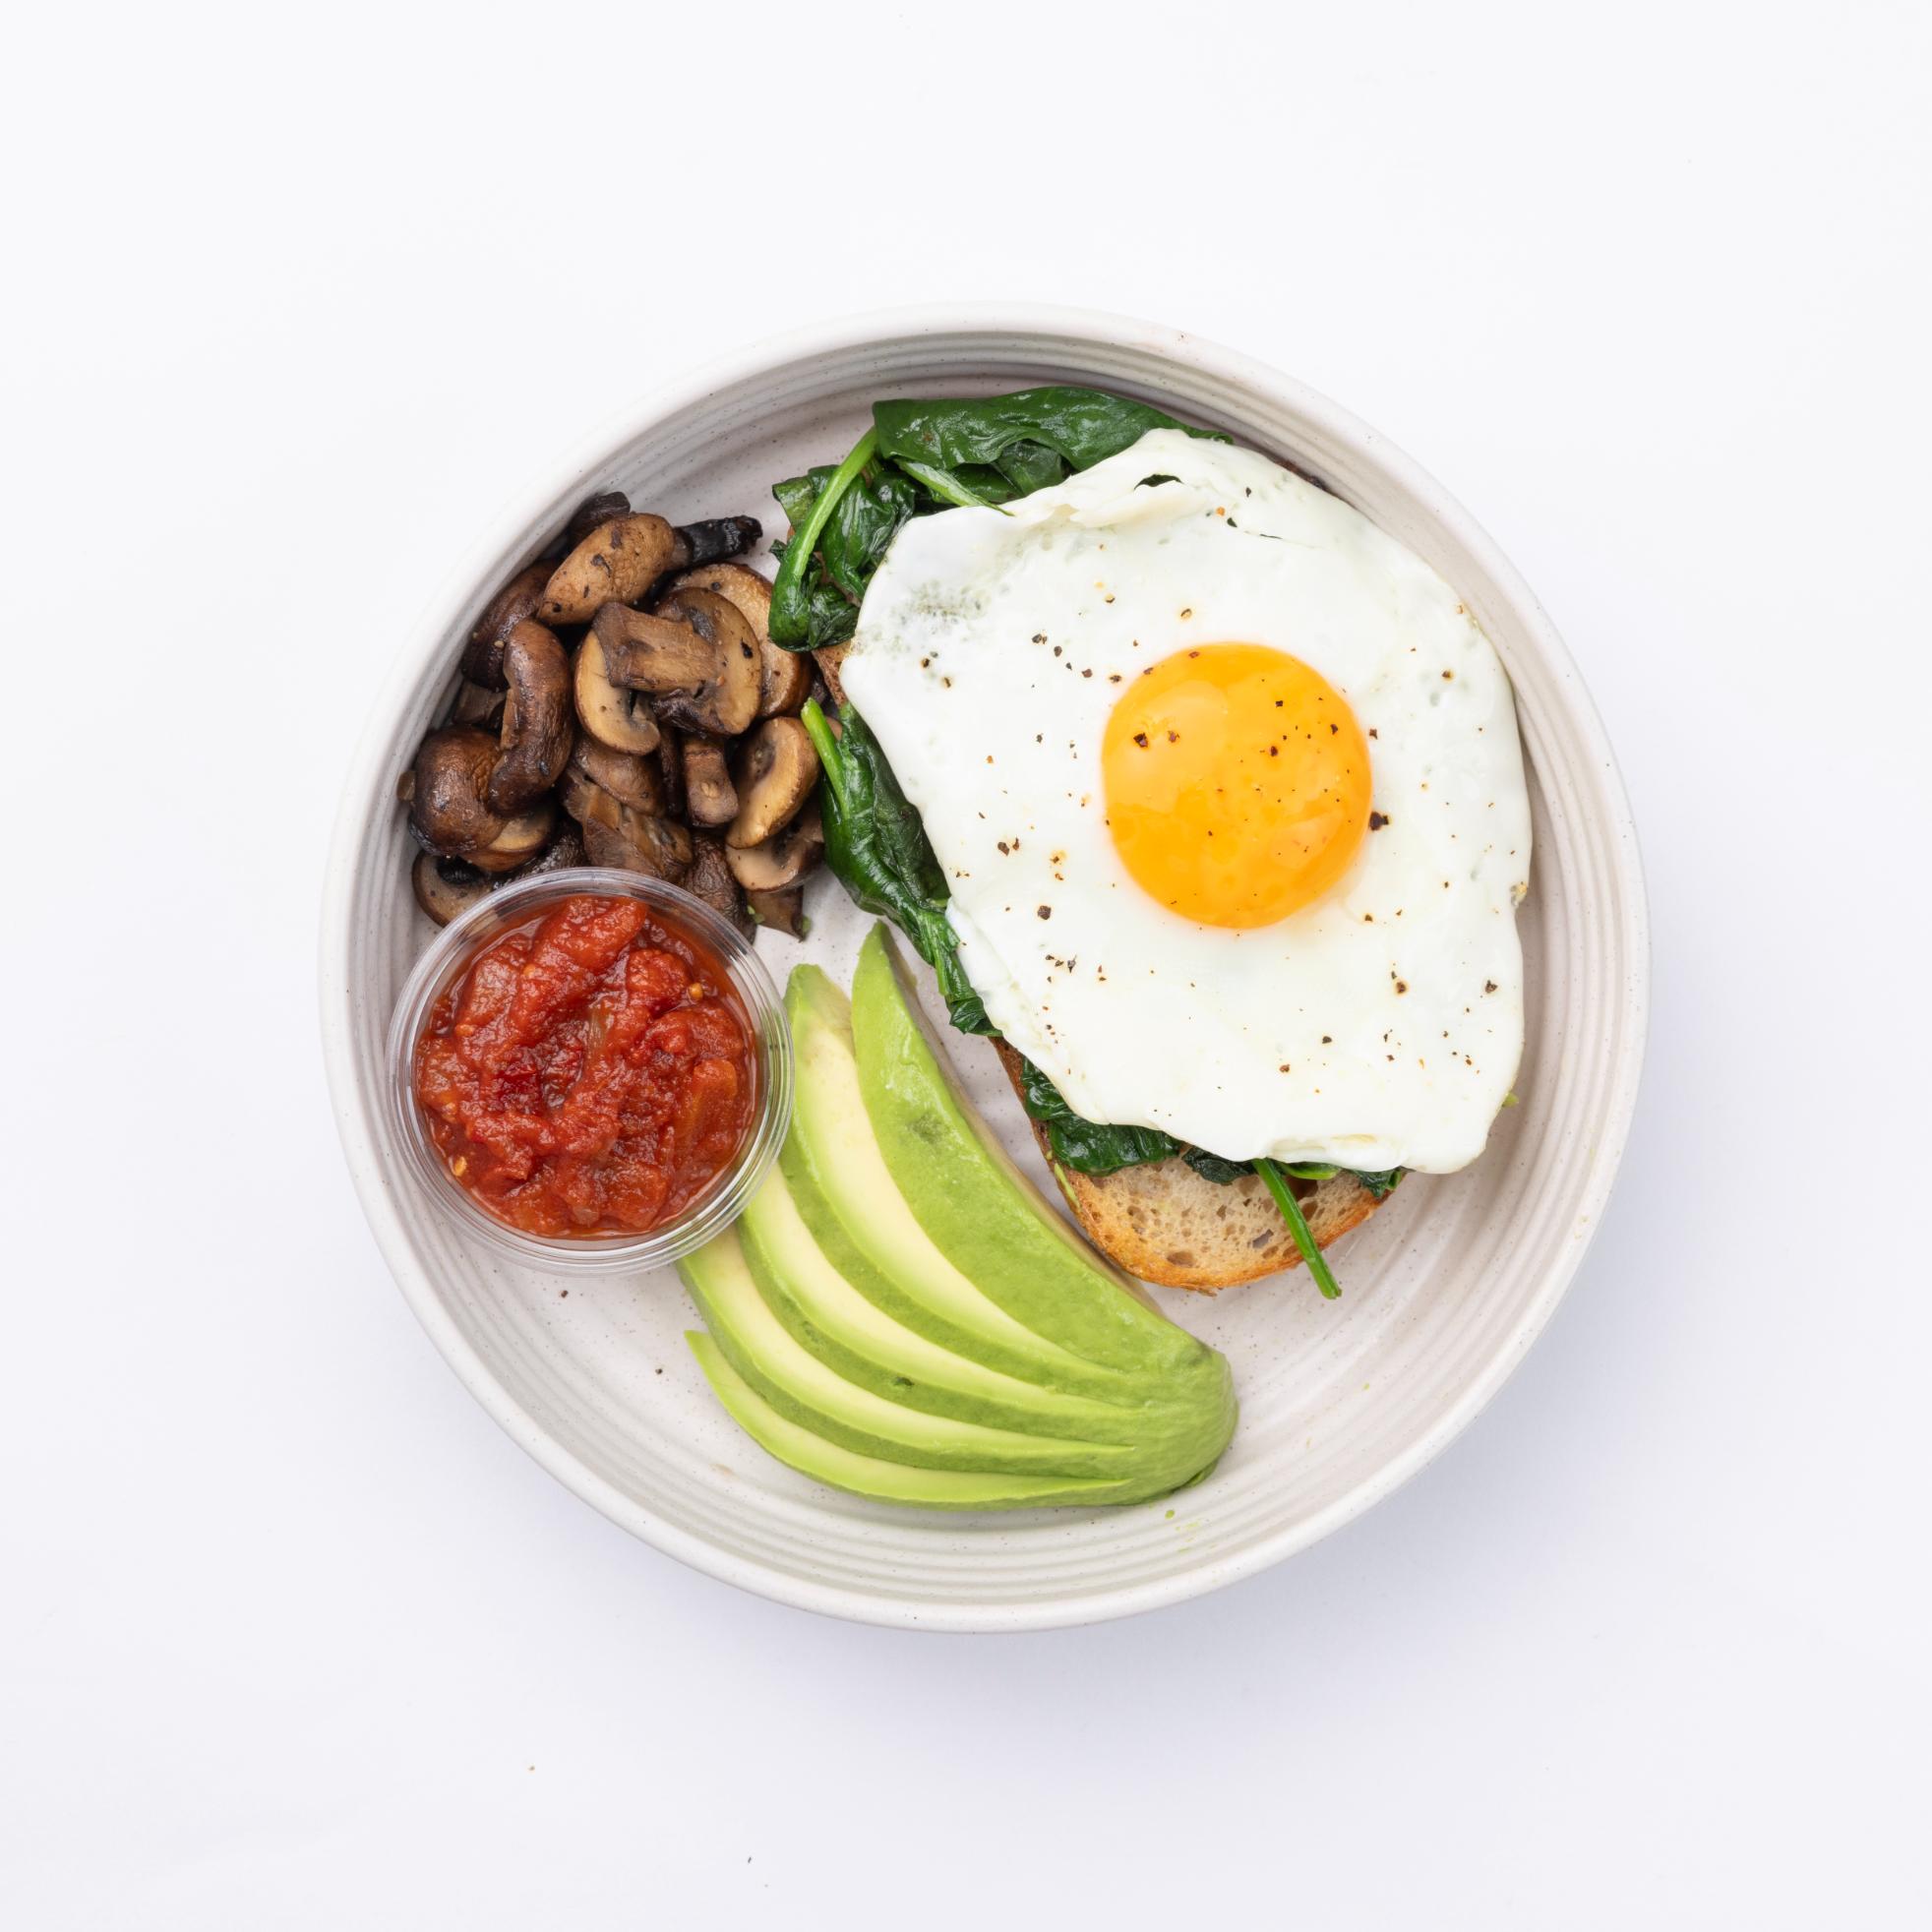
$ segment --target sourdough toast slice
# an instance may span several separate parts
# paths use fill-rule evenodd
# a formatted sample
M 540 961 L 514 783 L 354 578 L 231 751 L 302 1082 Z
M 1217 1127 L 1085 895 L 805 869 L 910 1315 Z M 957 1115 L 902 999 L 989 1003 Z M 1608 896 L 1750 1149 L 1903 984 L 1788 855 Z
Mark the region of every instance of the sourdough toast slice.
M 1033 1123 L 1040 1149 L 1082 1228 L 1096 1247 L 1131 1275 L 1162 1286 L 1211 1292 L 1301 1265 L 1300 1252 L 1260 1177 L 1248 1175 L 1226 1184 L 1206 1179 L 1177 1157 L 1093 1177 L 1057 1166 L 1044 1128 Z M 1319 1182 L 1289 1178 L 1317 1245 L 1323 1248 L 1366 1220 L 1380 1203 L 1355 1177 L 1341 1174 Z M 1021 1091 L 1020 1057 L 1006 1042 L 992 1042 L 1017 1094 Z
M 1094 1177 L 1056 1166 L 1046 1132 L 1035 1122 L 1035 1139 L 1083 1231 L 1098 1249 L 1129 1274 L 1161 1286 L 1209 1292 L 1258 1279 L 1301 1264 L 1300 1252 L 1261 1179 L 1250 1175 L 1226 1184 L 1207 1180 L 1177 1157 Z M 1323 1248 L 1365 1221 L 1380 1203 L 1352 1176 L 1342 1174 L 1320 1183 L 1288 1177 L 1318 1246 Z M 847 645 L 820 648 L 813 653 L 834 702 L 844 703 L 839 670 Z M 1004 1041 L 992 1042 L 1017 1094 L 1021 1093 L 1020 1057 Z

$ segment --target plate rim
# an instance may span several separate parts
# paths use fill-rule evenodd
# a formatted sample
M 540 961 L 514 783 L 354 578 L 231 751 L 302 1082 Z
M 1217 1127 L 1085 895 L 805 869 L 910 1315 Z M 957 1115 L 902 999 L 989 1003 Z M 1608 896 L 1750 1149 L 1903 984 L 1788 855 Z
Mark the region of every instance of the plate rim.
M 1080 307 L 994 301 L 875 308 L 801 326 L 711 359 L 619 407 L 531 486 L 511 497 L 415 616 L 370 708 L 343 779 L 325 869 L 319 922 L 318 994 L 325 1071 L 338 1135 L 364 1216 L 406 1304 L 466 1389 L 519 1447 L 574 1494 L 646 1543 L 709 1577 L 795 1608 L 877 1626 L 967 1633 L 1079 1627 L 1205 1596 L 1271 1567 L 1329 1536 L 1418 1476 L 1486 1408 L 1548 1323 L 1592 1246 L 1619 1176 L 1647 1057 L 1652 962 L 1648 899 L 1638 830 L 1616 755 L 1580 670 L 1534 591 L 1483 528 L 1440 483 L 1387 437 L 1298 379 L 1204 337 L 1147 320 Z M 555 500 L 663 419 L 781 364 L 928 334 L 1057 335 L 1069 346 L 1135 347 L 1278 397 L 1338 441 L 1364 452 L 1480 565 L 1561 685 L 1565 718 L 1600 770 L 1628 971 L 1618 996 L 1629 1045 L 1617 1066 L 1588 1184 L 1578 1207 L 1585 1231 L 1543 1274 L 1531 1299 L 1468 1387 L 1413 1443 L 1305 1521 L 1169 1576 L 1081 1596 L 955 1604 L 828 1586 L 735 1555 L 658 1517 L 560 1445 L 486 1368 L 411 1251 L 399 1212 L 404 1193 L 379 1172 L 369 1099 L 355 1078 L 348 914 L 365 801 L 397 706 L 449 631 L 449 617 Z

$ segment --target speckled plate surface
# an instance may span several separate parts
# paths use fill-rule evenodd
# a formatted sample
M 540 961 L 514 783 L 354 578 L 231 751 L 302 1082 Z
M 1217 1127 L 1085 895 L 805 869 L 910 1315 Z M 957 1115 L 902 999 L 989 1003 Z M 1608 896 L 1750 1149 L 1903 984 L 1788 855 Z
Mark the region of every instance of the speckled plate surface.
M 1533 595 L 1463 510 L 1382 437 L 1297 383 L 1232 353 L 1157 326 L 1080 312 L 1007 307 L 888 313 L 825 325 L 731 359 L 651 399 L 533 491 L 453 577 L 451 592 L 405 646 L 350 771 L 325 891 L 321 1019 L 333 1103 L 352 1175 L 387 1262 L 424 1327 L 479 1401 L 547 1469 L 622 1526 L 705 1572 L 793 1605 L 874 1622 L 956 1631 L 1037 1628 L 1121 1615 L 1209 1591 L 1298 1551 L 1385 1495 L 1454 1438 L 1525 1354 L 1572 1278 L 1610 1191 L 1634 1104 L 1646 1028 L 1649 957 L 1643 885 L 1630 811 L 1603 731 L 1572 663 Z M 432 1208 L 409 1175 L 385 1117 L 383 1037 L 398 990 L 431 930 L 413 905 L 393 780 L 452 693 L 459 641 L 497 584 L 545 542 L 588 489 L 613 486 L 683 520 L 748 511 L 771 519 L 770 482 L 848 449 L 882 393 L 985 393 L 1048 381 L 1087 383 L 1141 396 L 1303 467 L 1430 562 L 1468 601 L 1512 675 L 1527 754 L 1537 848 L 1522 923 L 1529 1027 L 1517 1108 L 1502 1115 L 1482 1161 L 1454 1177 L 1411 1177 L 1383 1211 L 1335 1250 L 1346 1298 L 1325 1304 L 1298 1273 L 1208 1298 L 1162 1292 L 1163 1306 L 1231 1357 L 1243 1413 L 1234 1445 L 1209 1479 L 1176 1499 L 1123 1509 L 959 1517 L 877 1506 L 819 1487 L 767 1459 L 718 1410 L 681 1337 L 694 1314 L 672 1273 L 569 1283 L 503 1261 Z M 823 874 L 811 888 L 808 941 L 758 940 L 775 978 L 807 951 L 845 981 L 866 924 Z M 1025 1167 L 1047 1177 L 990 1050 L 957 1042 L 966 1084 Z

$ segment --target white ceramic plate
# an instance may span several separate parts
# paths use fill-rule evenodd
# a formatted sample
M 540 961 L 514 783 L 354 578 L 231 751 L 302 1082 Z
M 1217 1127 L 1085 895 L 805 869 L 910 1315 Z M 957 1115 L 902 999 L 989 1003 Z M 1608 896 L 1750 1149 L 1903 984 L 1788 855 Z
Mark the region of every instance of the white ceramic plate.
M 1466 513 L 1385 439 L 1290 379 L 1184 334 L 1123 319 L 1047 308 L 897 312 L 825 325 L 718 364 L 647 403 L 533 493 L 457 573 L 451 592 L 403 649 L 349 776 L 327 883 L 321 959 L 325 1052 L 346 1158 L 380 1245 L 412 1308 L 467 1386 L 518 1442 L 578 1494 L 647 1541 L 710 1574 L 800 1607 L 880 1623 L 951 1630 L 1031 1629 L 1122 1615 L 1213 1590 L 1305 1547 L 1412 1476 L 1476 1415 L 1534 1341 L 1574 1273 L 1608 1196 L 1634 1104 L 1646 1027 L 1648 953 L 1643 886 L 1630 812 L 1603 732 L 1568 655 L 1530 591 Z M 430 931 L 413 905 L 393 780 L 452 693 L 459 641 L 496 586 L 549 539 L 587 490 L 615 486 L 681 521 L 748 511 L 774 521 L 770 482 L 845 452 L 882 394 L 993 393 L 1041 382 L 1082 382 L 1143 397 L 1307 469 L 1434 565 L 1468 601 L 1513 676 L 1531 778 L 1537 846 L 1531 896 L 1520 917 L 1528 969 L 1528 1037 L 1518 1107 L 1502 1115 L 1483 1160 L 1455 1177 L 1412 1177 L 1365 1228 L 1334 1251 L 1346 1298 L 1324 1303 L 1298 1272 L 1210 1298 L 1164 1293 L 1171 1313 L 1231 1357 L 1243 1413 L 1233 1446 L 1208 1481 L 1169 1501 L 1124 1509 L 957 1517 L 881 1507 L 818 1487 L 766 1458 L 718 1410 L 681 1337 L 695 1319 L 674 1275 L 567 1282 L 507 1262 L 466 1237 L 419 1196 L 384 1117 L 383 1035 L 400 985 Z M 846 977 L 865 924 L 822 874 L 811 894 L 812 938 L 758 941 L 776 978 L 805 950 Z M 1046 1180 L 1029 1133 L 988 1049 L 961 1041 L 957 1057 L 978 1100 L 1023 1164 Z

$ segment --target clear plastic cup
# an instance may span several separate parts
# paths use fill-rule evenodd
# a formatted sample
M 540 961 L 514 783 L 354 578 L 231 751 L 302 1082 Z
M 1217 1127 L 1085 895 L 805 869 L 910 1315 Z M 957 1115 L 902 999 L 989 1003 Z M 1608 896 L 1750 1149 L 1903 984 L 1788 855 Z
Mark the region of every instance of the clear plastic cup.
M 734 1221 L 774 1161 L 789 1126 L 793 1079 L 793 1048 L 778 992 L 747 939 L 715 911 L 679 887 L 644 875 L 611 869 L 577 868 L 537 875 L 501 887 L 443 930 L 417 962 L 395 1005 L 389 1032 L 390 1101 L 393 1127 L 424 1196 L 460 1226 L 511 1257 L 554 1272 L 606 1273 L 662 1266 L 703 1244 Z M 673 1220 L 644 1234 L 605 1233 L 551 1237 L 526 1233 L 497 1218 L 454 1179 L 433 1141 L 415 1089 L 415 1048 L 433 1006 L 490 942 L 570 897 L 583 895 L 632 898 L 702 940 L 719 958 L 754 1044 L 753 1066 L 758 1089 L 753 1122 L 735 1159 Z

